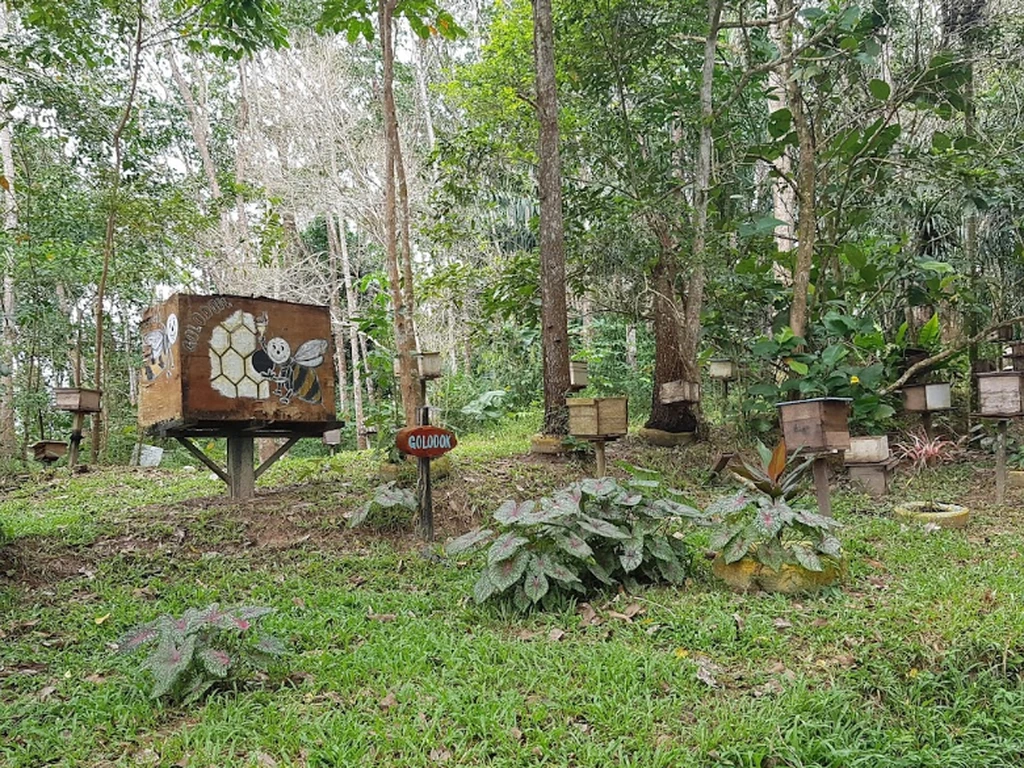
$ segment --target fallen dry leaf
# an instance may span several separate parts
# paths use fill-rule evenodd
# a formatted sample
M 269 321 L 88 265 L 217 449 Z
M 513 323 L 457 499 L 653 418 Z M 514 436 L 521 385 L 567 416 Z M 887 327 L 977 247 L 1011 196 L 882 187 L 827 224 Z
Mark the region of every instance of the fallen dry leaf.
M 517 727 L 513 727 L 509 732 L 510 737 L 515 741 L 521 744 L 525 742 L 525 738 L 523 732 Z
M 601 623 L 601 620 L 597 613 L 590 603 L 580 603 L 577 608 L 577 612 L 580 616 L 580 621 L 581 625 L 597 625 Z
M 447 748 L 433 748 L 430 753 L 430 758 L 432 762 L 442 763 L 447 761 L 452 758 L 452 754 Z
M 372 621 L 376 621 L 384 623 L 391 622 L 395 620 L 397 616 L 393 613 L 386 613 L 382 614 L 370 613 L 367 618 Z
M 300 608 L 305 608 L 306 606 L 304 599 L 300 597 L 296 597 L 292 599 L 294 605 Z
M 553 628 L 548 634 L 548 639 L 553 642 L 557 642 L 562 640 L 565 636 L 565 632 L 559 628 Z
M 267 753 L 262 752 L 258 752 L 256 760 L 257 764 L 261 768 L 276 768 L 278 764 L 277 760 Z
M 537 631 L 532 631 L 524 629 L 517 634 L 517 639 L 524 641 L 530 641 L 538 637 L 541 633 Z
M 104 615 L 94 618 L 95 625 L 99 625 L 103 624 L 106 620 L 110 618 L 111 614 L 109 612 Z
M 793 626 L 791 622 L 781 617 L 780 617 L 773 620 L 773 625 L 777 630 L 781 630 L 790 628 Z
M 47 701 L 57 689 L 56 690 L 56 686 L 48 685 L 38 691 L 37 698 L 41 701 Z
M 394 707 L 398 705 L 398 700 L 393 692 L 390 692 L 377 703 L 379 707 L 386 710 Z
M 94 673 L 85 677 L 84 680 L 95 684 L 100 684 L 105 682 L 106 678 L 104 676 Z

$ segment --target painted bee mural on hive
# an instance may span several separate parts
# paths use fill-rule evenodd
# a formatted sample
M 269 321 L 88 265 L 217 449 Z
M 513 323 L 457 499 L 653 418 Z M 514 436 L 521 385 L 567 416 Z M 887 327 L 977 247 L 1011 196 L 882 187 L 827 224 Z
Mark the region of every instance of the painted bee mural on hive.
M 176 315 L 171 313 L 164 322 L 158 322 L 155 328 L 143 334 L 143 371 L 145 379 L 144 384 L 149 384 L 153 382 L 163 373 L 169 378 L 174 375 L 174 357 L 172 348 L 178 337 L 178 320 Z
M 264 377 L 277 385 L 273 392 L 285 406 L 294 398 L 316 405 L 322 403 L 322 391 L 316 369 L 322 364 L 330 342 L 323 339 L 312 339 L 302 343 L 293 356 L 290 344 L 281 337 L 266 338 L 268 315 L 264 312 L 255 319 L 260 348 L 253 353 L 252 360 L 253 367 Z

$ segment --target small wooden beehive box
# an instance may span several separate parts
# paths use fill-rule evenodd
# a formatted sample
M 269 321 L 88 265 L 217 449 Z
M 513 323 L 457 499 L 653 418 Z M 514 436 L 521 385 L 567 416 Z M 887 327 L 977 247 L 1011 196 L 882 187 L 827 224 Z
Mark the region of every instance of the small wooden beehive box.
M 1024 414 L 1024 373 L 1015 371 L 1002 371 L 977 375 L 980 406 L 980 414 L 987 416 L 1016 416 Z
M 907 412 L 931 412 L 951 409 L 951 389 L 949 383 L 934 383 L 932 384 L 921 384 L 905 386 L 903 390 L 904 407 Z
M 784 437 L 788 450 L 793 451 L 801 448 L 812 452 L 816 451 L 847 450 L 850 445 L 850 437 L 848 427 L 848 419 L 850 398 L 817 398 L 813 399 L 777 403 Z
M 417 365 L 417 374 L 420 379 L 431 380 L 440 378 L 442 374 L 442 361 L 440 352 L 420 352 L 415 354 Z
M 699 382 L 691 382 L 683 380 L 675 380 L 663 383 L 660 387 L 659 392 L 660 402 L 667 404 L 678 402 L 691 402 L 695 403 L 700 401 L 700 386 Z
M 617 437 L 628 433 L 628 399 L 624 397 L 611 397 L 609 398 L 567 398 L 566 403 L 569 410 L 569 431 L 571 435 L 584 438 Z
M 101 394 L 100 390 L 77 388 L 56 388 L 54 392 L 55 398 L 55 406 L 58 410 L 81 413 L 92 413 L 101 411 Z
M 732 360 L 725 358 L 717 358 L 711 360 L 709 364 L 709 376 L 714 379 L 726 381 L 730 381 L 737 378 L 738 368 L 737 364 Z
M 164 430 L 205 429 L 260 423 L 286 428 L 288 424 L 313 424 L 335 421 L 335 378 L 329 308 L 258 298 L 224 295 L 202 296 L 178 294 L 144 312 L 140 330 L 143 341 L 143 364 L 140 378 L 139 423 L 144 429 L 159 426 Z
M 889 494 L 893 472 L 899 460 L 891 459 L 883 462 L 866 464 L 855 464 L 848 467 L 849 475 L 852 482 L 860 487 L 869 495 L 875 498 L 880 498 Z
M 588 362 L 584 360 L 572 360 L 570 363 L 570 389 L 576 391 L 584 389 L 589 384 L 588 371 Z
M 847 465 L 856 464 L 869 464 L 889 461 L 889 444 L 887 435 L 879 435 L 877 436 L 855 436 L 850 438 L 850 446 L 844 454 L 844 460 Z

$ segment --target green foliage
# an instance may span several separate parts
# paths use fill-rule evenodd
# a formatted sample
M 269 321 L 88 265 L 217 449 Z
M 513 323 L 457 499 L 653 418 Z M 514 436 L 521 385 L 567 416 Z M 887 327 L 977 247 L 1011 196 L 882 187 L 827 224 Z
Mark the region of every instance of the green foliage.
M 153 648 L 142 664 L 155 680 L 150 696 L 155 699 L 166 697 L 175 702 L 191 703 L 201 698 L 214 686 L 223 682 L 243 680 L 256 669 L 263 669 L 274 659 L 285 654 L 284 644 L 276 638 L 256 632 L 254 626 L 264 616 L 272 612 L 271 608 L 251 606 L 222 609 L 215 603 L 201 609 L 187 609 L 180 619 L 166 614 L 152 622 L 136 627 L 121 637 L 117 644 L 119 652 L 130 653 L 146 647 Z
M 747 487 L 734 495 L 721 498 L 708 506 L 705 513 L 718 524 L 710 539 L 709 548 L 722 556 L 726 563 L 734 563 L 748 556 L 777 572 L 785 564 L 796 564 L 813 571 L 823 571 L 823 562 L 841 563 L 842 546 L 832 532 L 840 526 L 834 519 L 792 506 L 805 492 L 805 476 L 814 459 L 801 459 L 798 455 L 788 458 L 784 440 L 771 452 L 760 444 L 759 449 L 761 461 L 757 464 L 746 463 L 731 472 Z
M 681 521 L 697 520 L 700 512 L 670 496 L 679 496 L 653 479 L 634 480 L 623 485 L 608 477 L 582 480 L 538 501 L 506 502 L 493 513 L 495 529 L 477 529 L 448 543 L 445 551 L 450 556 L 464 555 L 492 541 L 487 552 L 486 565 L 472 592 L 477 603 L 509 597 L 519 610 L 538 604 L 551 605 L 561 593 L 589 594 L 596 590 L 620 585 L 635 591 L 641 583 L 666 582 L 677 585 L 683 583 L 691 560 L 685 541 L 672 534 Z
M 504 406 L 508 394 L 507 390 L 490 390 L 482 393 L 460 409 L 462 414 L 469 417 L 477 424 L 492 423 L 502 418 L 507 411 Z
M 364 525 L 377 530 L 396 530 L 406 528 L 412 524 L 417 507 L 415 495 L 408 489 L 397 487 L 396 482 L 390 482 L 377 487 L 372 498 L 348 516 L 349 527 Z

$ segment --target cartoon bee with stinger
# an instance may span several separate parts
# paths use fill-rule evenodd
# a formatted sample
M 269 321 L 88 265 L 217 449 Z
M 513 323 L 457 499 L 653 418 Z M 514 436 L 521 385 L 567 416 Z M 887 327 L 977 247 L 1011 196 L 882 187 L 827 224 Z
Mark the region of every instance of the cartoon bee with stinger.
M 157 324 L 155 328 L 143 334 L 145 384 L 155 381 L 164 372 L 168 378 L 173 377 L 174 361 L 172 345 L 176 342 L 178 334 L 178 322 L 176 314 L 170 314 L 165 322 Z
M 322 390 L 315 369 L 321 365 L 329 345 L 328 341 L 321 339 L 308 340 L 302 344 L 293 356 L 288 342 L 280 337 L 266 338 L 267 316 L 265 312 L 255 319 L 261 347 L 253 353 L 252 361 L 254 369 L 265 378 L 274 382 L 277 386 L 273 393 L 279 397 L 281 404 L 288 405 L 293 397 L 318 406 L 322 401 Z

